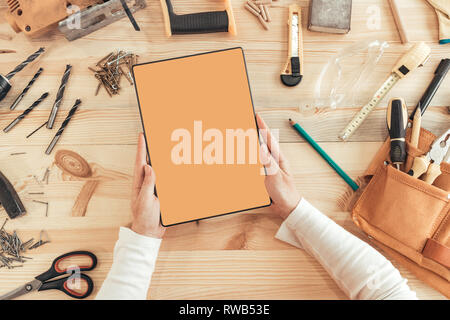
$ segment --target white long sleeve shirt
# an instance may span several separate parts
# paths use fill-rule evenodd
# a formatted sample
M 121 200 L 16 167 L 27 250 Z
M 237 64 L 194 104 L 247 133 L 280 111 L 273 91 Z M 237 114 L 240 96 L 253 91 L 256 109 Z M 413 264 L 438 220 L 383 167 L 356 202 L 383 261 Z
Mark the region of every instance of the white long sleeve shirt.
M 382 255 L 366 243 L 348 232 L 315 208 L 303 198 L 296 208 L 282 224 L 276 235 L 277 238 L 299 248 L 303 248 L 317 259 L 348 297 L 352 299 L 417 299 L 415 292 L 411 291 L 397 269 Z M 101 299 L 146 299 L 161 240 L 140 235 L 127 228 L 120 228 L 119 237 L 114 250 L 113 265 L 96 298 Z

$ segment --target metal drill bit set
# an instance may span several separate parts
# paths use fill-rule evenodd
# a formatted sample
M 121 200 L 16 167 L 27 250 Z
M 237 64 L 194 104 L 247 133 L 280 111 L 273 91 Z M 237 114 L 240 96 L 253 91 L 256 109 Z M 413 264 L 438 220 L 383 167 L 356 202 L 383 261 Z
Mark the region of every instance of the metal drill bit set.
M 28 138 L 45 126 L 49 129 L 53 129 L 57 114 L 61 106 L 65 90 L 71 73 L 72 67 L 71 65 L 67 65 L 62 77 L 60 85 L 52 108 L 48 120 L 32 132 L 25 137 Z M 5 76 L 0 75 L 0 101 L 5 97 L 11 88 L 10 79 L 38 57 L 46 50 L 41 48 L 34 53 Z M 70 110 L 68 115 L 60 128 L 46 150 L 46 155 L 50 154 L 73 115 L 81 103 L 81 100 L 77 99 L 74 106 Z M 6 133 L 12 129 L 20 122 L 36 107 L 48 97 L 49 93 L 47 92 L 40 96 L 36 101 L 8 125 L 2 130 Z M 39 68 L 27 85 L 17 97 L 10 107 L 10 110 L 14 110 L 19 104 L 33 85 L 43 72 L 44 68 Z
M 49 243 L 48 236 L 43 229 L 40 234 L 40 239 L 34 243 L 34 238 L 29 239 L 28 241 L 24 242 L 18 236 L 16 230 L 11 233 L 7 232 L 4 228 L 8 220 L 7 217 L 0 230 L 0 268 L 5 268 L 11 269 L 19 267 L 22 267 L 23 264 L 27 259 L 33 259 L 23 255 L 27 250 L 31 250 L 39 247 L 47 243 Z M 21 262 L 22 264 L 16 264 Z M 46 238 L 47 240 L 43 239 Z
M 45 152 L 48 156 L 51 153 L 54 147 L 59 140 L 63 132 L 71 119 L 77 110 L 80 104 L 81 104 L 81 100 L 77 99 L 63 122 L 52 140 L 49 145 Z
M 10 80 L 19 72 L 41 55 L 45 50 L 45 48 L 41 48 L 31 55 L 24 61 L 17 66 L 10 72 L 9 72 L 6 76 L 0 75 L 0 101 L 4 99 L 10 90 L 11 89 L 11 85 Z
M 118 94 L 121 87 L 120 83 L 123 76 L 125 77 L 130 84 L 133 85 L 132 66 L 137 63 L 137 59 L 139 56 L 129 52 L 118 50 L 116 53 L 112 52 L 97 62 L 94 68 L 89 67 L 89 70 L 93 72 L 99 82 L 95 94 L 96 96 L 101 88 L 104 87 L 110 97 Z
M 72 65 L 67 65 L 65 71 L 61 80 L 61 83 L 57 93 L 55 101 L 48 119 L 47 126 L 48 129 L 52 129 L 56 118 L 57 113 L 61 104 L 65 89 L 72 69 Z
M 43 68 L 39 68 L 39 69 L 27 85 L 15 100 L 11 106 L 10 105 L 10 110 L 14 110 L 23 98 L 34 83 L 39 77 L 43 71 Z

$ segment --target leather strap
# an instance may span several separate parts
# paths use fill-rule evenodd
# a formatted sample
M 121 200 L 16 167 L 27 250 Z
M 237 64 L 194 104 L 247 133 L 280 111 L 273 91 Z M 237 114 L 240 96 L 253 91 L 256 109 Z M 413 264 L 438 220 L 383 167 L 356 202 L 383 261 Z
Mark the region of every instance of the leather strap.
M 422 253 L 424 257 L 429 258 L 443 265 L 448 268 L 450 268 L 450 248 L 430 238 L 427 241 Z

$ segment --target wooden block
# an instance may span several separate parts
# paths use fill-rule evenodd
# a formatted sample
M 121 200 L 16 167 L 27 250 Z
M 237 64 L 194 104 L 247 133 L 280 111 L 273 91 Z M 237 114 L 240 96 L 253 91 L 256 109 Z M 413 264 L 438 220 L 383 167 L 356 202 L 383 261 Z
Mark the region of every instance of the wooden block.
M 352 0 L 335 0 L 331 1 L 327 0 L 311 0 L 309 17 L 308 30 L 320 32 L 344 34 L 350 31 L 351 22 Z

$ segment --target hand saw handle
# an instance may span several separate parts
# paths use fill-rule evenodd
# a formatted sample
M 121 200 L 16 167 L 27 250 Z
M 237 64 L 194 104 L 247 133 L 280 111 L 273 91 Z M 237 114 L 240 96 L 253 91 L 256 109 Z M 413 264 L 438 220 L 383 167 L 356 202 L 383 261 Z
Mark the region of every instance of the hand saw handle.
M 233 14 L 230 0 L 226 0 L 226 10 L 222 11 L 206 12 L 178 15 L 174 11 L 170 0 L 161 0 L 167 35 L 170 36 L 174 34 L 195 34 L 204 33 L 225 32 L 229 32 L 235 35 L 236 33 L 236 28 Z

